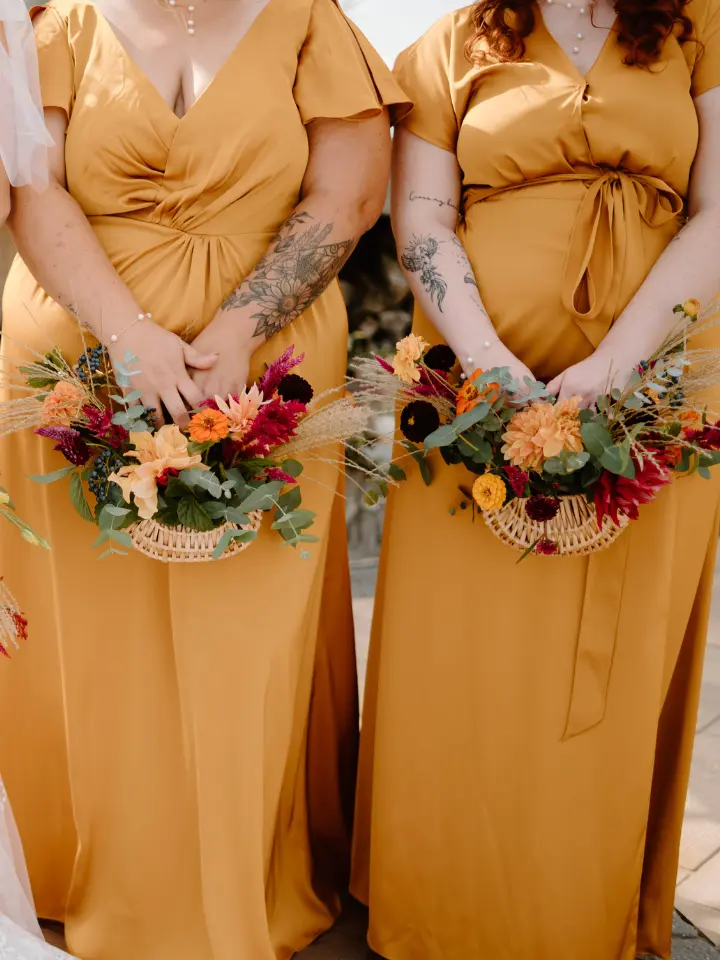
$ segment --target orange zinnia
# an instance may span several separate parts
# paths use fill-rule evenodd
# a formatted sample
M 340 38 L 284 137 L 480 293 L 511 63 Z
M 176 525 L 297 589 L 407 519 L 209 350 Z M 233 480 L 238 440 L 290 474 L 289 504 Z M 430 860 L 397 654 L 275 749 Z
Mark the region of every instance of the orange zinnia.
M 197 443 L 216 442 L 226 438 L 230 431 L 230 419 L 221 411 L 209 408 L 200 411 L 194 415 L 190 421 L 188 431 L 191 439 Z
M 460 415 L 471 410 L 481 402 L 486 401 L 491 404 L 500 397 L 500 384 L 492 382 L 479 389 L 474 382 L 483 375 L 483 369 L 476 369 L 464 383 L 457 395 L 457 414 Z

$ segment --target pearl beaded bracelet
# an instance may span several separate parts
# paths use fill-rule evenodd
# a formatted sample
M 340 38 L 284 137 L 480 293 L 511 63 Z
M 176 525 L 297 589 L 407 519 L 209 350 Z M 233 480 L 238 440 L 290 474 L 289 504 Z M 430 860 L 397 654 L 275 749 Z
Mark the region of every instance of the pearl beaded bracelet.
M 112 343 L 117 343 L 121 336 L 122 336 L 137 323 L 143 321 L 152 319 L 152 313 L 144 313 L 140 312 L 134 320 L 121 330 L 119 334 L 114 334 L 110 336 L 109 341 Z

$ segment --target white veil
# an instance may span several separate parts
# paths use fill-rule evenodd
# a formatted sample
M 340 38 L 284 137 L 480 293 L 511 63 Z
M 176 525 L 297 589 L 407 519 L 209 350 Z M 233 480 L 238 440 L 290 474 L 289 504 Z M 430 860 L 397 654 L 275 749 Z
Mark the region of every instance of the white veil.
M 7 49 L 0 42 L 0 157 L 12 186 L 32 185 L 41 191 L 48 183 L 48 147 L 52 145 L 52 140 L 45 126 L 41 101 L 36 49 L 32 27 L 23 0 L 0 0 L 0 21 L 4 30 Z

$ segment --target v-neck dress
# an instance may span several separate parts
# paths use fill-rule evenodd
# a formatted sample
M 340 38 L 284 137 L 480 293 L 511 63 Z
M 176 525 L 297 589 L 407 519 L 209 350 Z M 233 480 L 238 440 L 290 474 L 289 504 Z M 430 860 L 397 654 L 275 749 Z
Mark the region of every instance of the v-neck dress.
M 372 947 L 391 960 L 633 960 L 638 953 L 669 957 L 679 841 L 694 732 L 716 547 L 719 480 L 679 479 L 610 548 L 589 558 L 518 558 L 479 523 L 457 510 L 459 470 L 436 463 L 430 488 L 414 471 L 390 500 L 380 574 L 363 721 L 353 890 L 370 905 Z M 416 106 L 404 124 L 410 132 L 456 155 L 463 175 L 461 238 L 497 332 L 511 350 L 541 378 L 550 378 L 591 354 L 680 228 L 699 132 L 693 99 L 720 84 L 720 2 L 692 0 L 687 7 L 699 43 L 668 42 L 661 63 L 648 70 L 623 65 L 623 53 L 612 34 L 586 77 L 578 72 L 538 17 L 523 62 L 474 67 L 465 56 L 470 7 L 447 16 L 398 59 L 395 75 Z M 418 309 L 414 329 L 432 343 L 441 338 Z
M 68 948 L 87 960 L 285 960 L 331 925 L 349 861 L 349 826 L 354 784 L 357 697 L 341 480 L 331 465 L 313 464 L 302 484 L 306 506 L 317 513 L 318 543 L 307 561 L 283 547 L 268 528 L 243 555 L 211 564 L 162 564 L 137 554 L 98 561 L 93 528 L 76 515 L 64 486 L 42 487 L 25 479 L 62 465 L 47 440 L 18 435 L 1 444 L 3 478 L 23 515 L 53 543 L 47 555 L 0 531 L 0 568 L 11 580 L 29 620 L 31 640 L 0 679 L 0 765 L 16 812 L 41 916 L 66 921 Z M 54 0 L 35 14 L 44 104 L 67 111 L 67 185 L 110 259 L 145 311 L 170 330 L 190 338 L 210 321 L 223 300 L 251 270 L 297 202 L 308 159 L 306 124 L 317 118 L 360 120 L 406 100 L 389 71 L 332 0 L 271 0 L 203 95 L 180 120 L 130 58 L 92 2 Z M 257 352 L 253 374 L 292 343 L 307 356 L 300 370 L 319 393 L 344 381 L 348 325 L 339 286 L 335 282 L 312 308 Z M 25 264 L 15 261 L 4 297 L 4 356 L 17 360 L 26 344 L 43 352 L 54 342 L 75 359 L 82 349 L 75 322 L 38 288 Z

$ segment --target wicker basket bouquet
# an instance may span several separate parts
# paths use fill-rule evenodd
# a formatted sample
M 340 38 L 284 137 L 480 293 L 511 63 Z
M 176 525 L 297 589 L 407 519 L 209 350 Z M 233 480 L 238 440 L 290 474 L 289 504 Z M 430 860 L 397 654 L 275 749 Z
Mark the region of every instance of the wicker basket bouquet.
M 406 453 L 417 461 L 427 484 L 433 479 L 430 455 L 438 449 L 445 463 L 462 465 L 474 478 L 459 482 L 460 508 L 481 511 L 490 530 L 506 544 L 526 555 L 585 555 L 609 546 L 638 514 L 640 505 L 650 503 L 674 476 L 695 472 L 709 478 L 709 468 L 720 461 L 720 426 L 707 410 L 708 391 L 720 385 L 720 350 L 689 350 L 689 341 L 719 321 L 718 302 L 700 315 L 697 300 L 675 307 L 679 322 L 655 355 L 640 365 L 627 384 L 617 388 L 611 383 L 592 409 L 581 409 L 575 400 L 554 401 L 539 382 L 528 382 L 521 388 L 507 368 L 475 371 L 467 380 L 458 376 L 455 356 L 447 346 L 430 346 L 413 333 L 399 344 L 392 364 L 378 358 L 359 360 L 358 376 L 367 392 L 395 403 Z
M 32 477 L 40 484 L 69 479 L 69 497 L 80 515 L 100 528 L 96 544 L 106 547 L 102 555 L 122 553 L 132 548 L 161 561 L 199 562 L 229 557 L 245 549 L 257 536 L 264 512 L 273 512 L 272 527 L 286 545 L 304 547 L 317 539 L 309 531 L 315 514 L 303 508 L 299 479 L 304 465 L 296 458 L 311 455 L 343 465 L 343 456 L 332 457 L 333 445 L 365 430 L 371 410 L 345 396 L 343 387 L 314 399 L 311 385 L 292 370 L 304 359 L 291 348 L 272 363 L 257 382 L 226 398 L 209 399 L 191 415 L 187 430 L 172 424 L 153 427 L 153 416 L 141 404 L 139 392 L 131 388 L 137 362 L 131 355 L 113 369 L 103 346 L 88 348 L 73 366 L 56 350 L 22 367 L 9 386 L 19 395 L 0 403 L 0 435 L 28 428 L 50 440 L 68 464 L 47 475 Z

